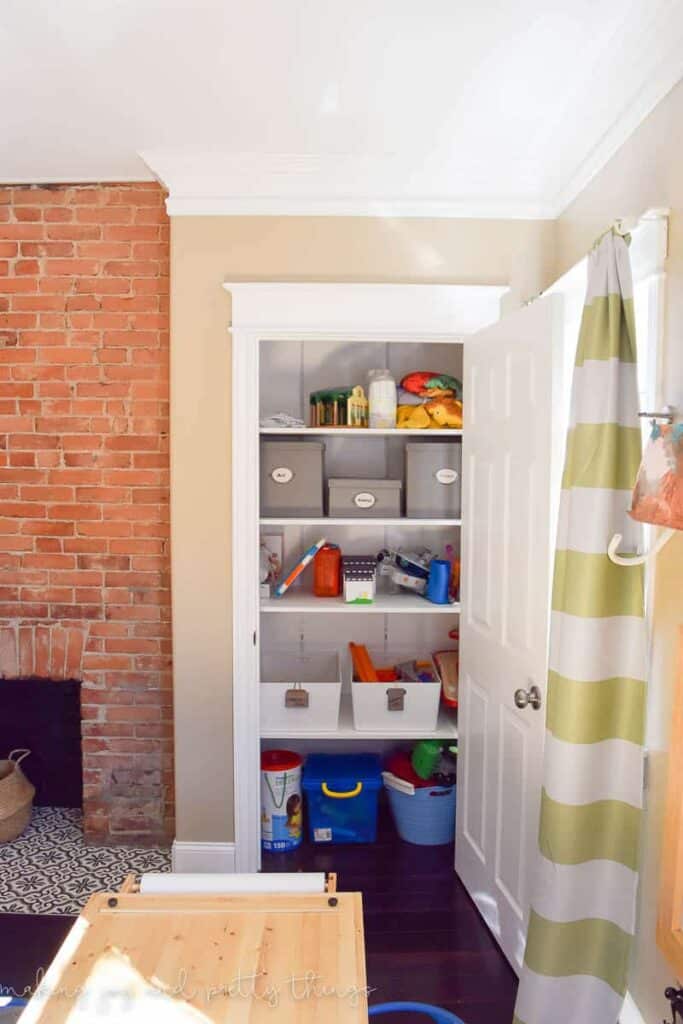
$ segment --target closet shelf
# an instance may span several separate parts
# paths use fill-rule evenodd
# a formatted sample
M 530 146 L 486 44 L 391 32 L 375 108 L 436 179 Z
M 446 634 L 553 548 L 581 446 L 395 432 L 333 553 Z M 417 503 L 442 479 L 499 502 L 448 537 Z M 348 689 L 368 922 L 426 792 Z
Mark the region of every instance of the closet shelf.
M 405 517 L 383 518 L 374 517 L 370 518 L 315 517 L 311 518 L 305 517 L 268 517 L 259 519 L 261 527 L 280 526 L 318 526 L 322 528 L 326 526 L 349 526 L 406 527 L 459 527 L 463 521 L 459 518 L 409 518 Z
M 345 694 L 342 697 L 338 727 L 332 732 L 296 730 L 290 726 L 285 730 L 261 730 L 261 738 L 271 740 L 276 739 L 289 740 L 294 739 L 357 740 L 361 741 L 378 740 L 441 739 L 458 739 L 457 719 L 454 713 L 444 708 L 440 708 L 436 729 L 430 732 L 416 730 L 402 731 L 398 729 L 370 731 L 358 731 L 354 729 L 351 701 L 351 697 Z
M 433 604 L 417 594 L 378 594 L 372 604 L 347 604 L 342 597 L 332 598 L 319 598 L 310 593 L 293 591 L 286 594 L 281 598 L 262 599 L 260 604 L 261 612 L 266 613 L 338 613 L 363 615 L 372 614 L 444 614 L 449 615 L 460 614 L 460 603 L 443 605 Z
M 364 437 L 413 436 L 451 438 L 462 436 L 462 429 L 449 428 L 437 429 L 401 429 L 393 428 L 387 429 L 365 428 L 333 427 L 269 428 L 260 428 L 260 435 L 294 436 L 311 435 L 324 435 Z

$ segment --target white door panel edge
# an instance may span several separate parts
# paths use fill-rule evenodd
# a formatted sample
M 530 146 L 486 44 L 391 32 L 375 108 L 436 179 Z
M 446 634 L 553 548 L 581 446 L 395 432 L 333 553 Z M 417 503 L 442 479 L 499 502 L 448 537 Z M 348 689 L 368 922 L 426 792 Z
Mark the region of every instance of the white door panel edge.
M 456 870 L 515 970 L 521 969 L 527 928 L 531 878 L 537 845 L 543 755 L 552 549 L 555 540 L 553 491 L 559 485 L 556 469 L 562 446 L 555 426 L 563 301 L 552 295 L 516 312 L 467 339 L 465 347 L 463 458 L 463 586 L 460 632 L 460 763 L 456 842 Z M 541 709 L 530 699 L 523 708 L 515 705 L 515 691 L 540 690 Z

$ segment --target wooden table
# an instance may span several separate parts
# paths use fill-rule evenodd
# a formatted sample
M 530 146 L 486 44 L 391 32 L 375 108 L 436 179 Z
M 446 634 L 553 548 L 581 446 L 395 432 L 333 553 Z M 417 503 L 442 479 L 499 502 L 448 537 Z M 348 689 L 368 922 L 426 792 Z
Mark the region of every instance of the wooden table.
M 67 938 L 22 1017 L 22 1024 L 83 1024 L 102 1019 L 111 1024 L 170 1024 L 207 1021 L 231 1024 L 367 1024 L 368 1016 L 361 893 L 227 895 L 108 893 L 92 896 Z

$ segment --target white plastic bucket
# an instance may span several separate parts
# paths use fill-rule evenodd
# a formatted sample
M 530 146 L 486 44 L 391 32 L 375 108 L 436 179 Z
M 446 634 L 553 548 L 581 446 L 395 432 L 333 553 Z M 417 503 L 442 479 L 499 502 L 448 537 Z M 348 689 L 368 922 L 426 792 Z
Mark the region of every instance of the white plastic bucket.
M 294 849 L 301 844 L 303 831 L 303 804 L 301 784 L 302 768 L 302 758 L 294 752 L 285 750 L 268 750 L 261 753 L 261 818 L 262 846 L 265 851 L 282 852 Z

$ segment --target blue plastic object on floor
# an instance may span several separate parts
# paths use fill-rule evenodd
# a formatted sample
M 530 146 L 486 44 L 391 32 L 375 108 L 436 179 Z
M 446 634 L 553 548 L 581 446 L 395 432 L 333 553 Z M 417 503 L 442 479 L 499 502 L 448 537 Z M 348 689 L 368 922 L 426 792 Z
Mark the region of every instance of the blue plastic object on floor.
M 311 754 L 304 763 L 303 788 L 307 804 L 307 817 L 310 839 L 315 843 L 370 843 L 376 840 L 379 791 L 382 787 L 381 762 L 377 755 L 369 754 L 339 755 Z
M 462 1020 L 451 1012 L 439 1007 L 416 1002 L 392 1002 L 369 1007 L 369 1017 L 399 1012 L 408 1012 L 422 1014 L 436 1024 L 465 1024 Z
M 409 795 L 388 787 L 387 792 L 394 820 L 398 833 L 403 840 L 417 845 L 434 846 L 453 842 L 455 837 L 456 785 L 448 787 L 434 786 L 416 789 L 414 795 Z
M 27 1000 L 16 997 L 0 997 L 0 1024 L 15 1024 L 27 1004 Z M 0 993 L 4 989 L 0 985 Z

